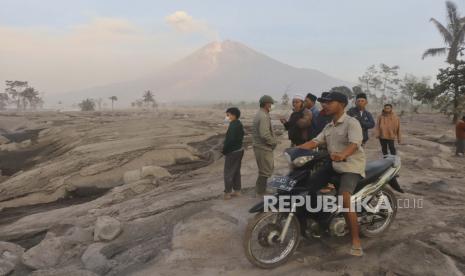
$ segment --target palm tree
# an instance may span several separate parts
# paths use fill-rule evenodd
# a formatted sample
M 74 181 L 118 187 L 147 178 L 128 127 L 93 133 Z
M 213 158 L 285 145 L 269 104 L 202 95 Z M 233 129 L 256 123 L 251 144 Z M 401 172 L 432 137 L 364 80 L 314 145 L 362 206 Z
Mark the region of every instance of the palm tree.
M 446 45 L 445 47 L 436 48 L 432 48 L 425 51 L 422 57 L 442 55 L 447 54 L 446 62 L 452 65 L 454 70 L 457 71 L 459 63 L 458 56 L 462 56 L 465 49 L 465 18 L 460 16 L 457 10 L 457 6 L 451 1 L 446 1 L 447 15 L 447 19 L 448 21 L 446 26 L 442 25 L 440 22 L 433 18 L 430 20 L 436 27 L 442 36 Z M 459 100 L 457 96 L 460 94 L 459 86 L 455 85 L 454 90 L 454 97 L 453 102 L 454 110 L 453 123 L 457 122 L 459 115 Z
M 112 112 L 114 108 L 114 101 L 117 101 L 119 99 L 115 96 L 111 96 L 109 99 L 111 100 L 112 106 Z
M 422 59 L 429 56 L 447 55 L 446 61 L 450 64 L 455 64 L 457 61 L 458 55 L 462 56 L 464 48 L 465 20 L 459 14 L 457 10 L 457 6 L 451 1 L 446 1 L 447 15 L 447 19 L 448 21 L 446 26 L 443 25 L 437 20 L 431 17 L 430 21 L 435 25 L 439 32 L 442 36 L 446 45 L 445 47 L 427 49 L 422 55 Z

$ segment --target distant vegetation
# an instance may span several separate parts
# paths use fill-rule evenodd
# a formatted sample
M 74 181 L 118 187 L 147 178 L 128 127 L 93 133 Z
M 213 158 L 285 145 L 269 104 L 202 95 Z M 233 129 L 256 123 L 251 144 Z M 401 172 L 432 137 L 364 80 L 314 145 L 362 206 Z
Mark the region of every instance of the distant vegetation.
M 155 94 L 150 90 L 148 90 L 144 92 L 142 98 L 137 100 L 131 104 L 132 107 L 143 108 L 149 108 L 156 109 L 158 108 L 158 104 L 155 98 Z
M 95 111 L 96 104 L 94 100 L 92 99 L 86 99 L 79 103 L 78 105 L 82 112 L 83 111 Z
M 38 108 L 42 108 L 43 104 L 43 99 L 39 96 L 39 92 L 33 87 L 29 85 L 27 81 L 12 81 L 8 80 L 4 82 L 6 86 L 4 93 L 0 93 L 0 110 L 4 110 L 10 105 L 15 106 L 17 110 L 25 110 L 30 109 L 35 110 Z

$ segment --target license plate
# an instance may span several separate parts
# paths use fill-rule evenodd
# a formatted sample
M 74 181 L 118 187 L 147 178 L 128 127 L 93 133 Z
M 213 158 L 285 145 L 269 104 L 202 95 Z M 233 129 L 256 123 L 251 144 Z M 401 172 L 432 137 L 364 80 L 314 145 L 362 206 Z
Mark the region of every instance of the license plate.
M 296 181 L 292 179 L 287 176 L 274 176 L 270 181 L 268 185 L 273 188 L 280 189 L 278 190 L 290 191 L 292 190 L 297 182 L 298 181 Z

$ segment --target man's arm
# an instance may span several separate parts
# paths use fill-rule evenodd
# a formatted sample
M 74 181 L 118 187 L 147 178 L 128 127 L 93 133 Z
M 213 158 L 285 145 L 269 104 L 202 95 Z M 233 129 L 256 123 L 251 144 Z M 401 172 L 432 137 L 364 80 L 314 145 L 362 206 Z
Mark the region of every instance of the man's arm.
M 264 140 L 265 144 L 272 146 L 274 146 L 277 144 L 275 139 L 271 132 L 271 120 L 265 117 L 261 117 L 260 120 L 258 132 L 259 132 L 259 136 Z
M 297 146 L 297 148 L 305 149 L 310 150 L 317 148 L 319 144 L 314 140 L 310 140 L 312 141 L 309 141 L 301 145 Z
M 300 148 L 310 150 L 317 148 L 319 145 L 327 143 L 326 142 L 324 133 L 325 131 L 323 128 L 323 131 L 316 137 L 312 140 L 305 143 L 297 147 Z
M 233 133 L 232 126 L 230 125 L 226 133 L 223 147 L 222 152 L 224 155 L 229 150 L 230 146 L 232 143 L 232 135 Z

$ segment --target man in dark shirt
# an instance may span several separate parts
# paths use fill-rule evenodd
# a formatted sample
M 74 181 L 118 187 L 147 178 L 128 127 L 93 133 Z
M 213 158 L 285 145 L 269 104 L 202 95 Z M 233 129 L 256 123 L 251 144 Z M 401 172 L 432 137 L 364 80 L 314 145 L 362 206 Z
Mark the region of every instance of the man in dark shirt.
M 231 196 L 239 196 L 241 189 L 241 162 L 244 154 L 243 143 L 244 131 L 243 126 L 240 120 L 240 109 L 233 107 L 227 110 L 226 113 L 227 117 L 230 122 L 226 135 L 222 152 L 225 156 L 224 177 L 225 190 L 224 199 L 227 200 L 231 198 Z
M 312 116 L 309 110 L 304 110 L 304 98 L 301 94 L 296 94 L 292 100 L 293 112 L 288 120 L 281 118 L 281 122 L 285 128 L 288 132 L 288 136 L 291 141 L 291 146 L 300 145 L 308 141 L 309 134 L 310 130 Z
M 315 131 L 317 119 L 318 116 L 320 111 L 316 105 L 317 97 L 311 93 L 308 93 L 305 98 L 304 105 L 305 103 L 305 108 L 310 114 L 311 112 L 311 125 L 309 128 L 309 136 L 307 140 L 310 140 L 317 136 L 317 134 L 315 134 Z
M 322 108 L 317 117 L 316 117 L 314 129 L 312 131 L 312 139 L 316 137 L 332 119 L 331 115 L 326 114 L 324 107 L 327 103 L 327 102 L 321 99 L 326 97 L 331 93 L 327 92 L 323 92 L 321 96 L 322 97 L 317 100 L 322 106 Z
M 368 130 L 374 128 L 375 124 L 375 122 L 371 113 L 366 110 L 367 100 L 367 95 L 364 93 L 359 93 L 356 97 L 356 106 L 352 108 L 350 108 L 347 112 L 348 115 L 355 118 L 359 121 L 363 131 L 363 140 L 362 145 L 364 145 L 367 141 L 369 139 L 368 134 Z

